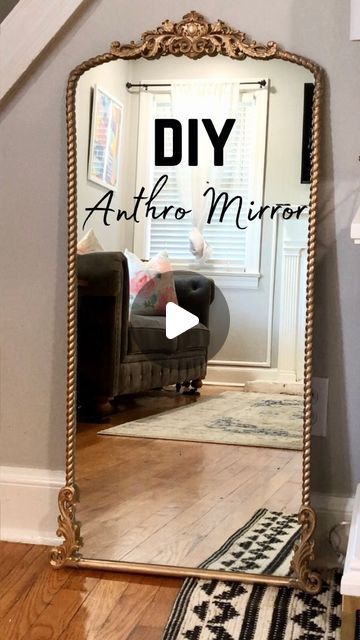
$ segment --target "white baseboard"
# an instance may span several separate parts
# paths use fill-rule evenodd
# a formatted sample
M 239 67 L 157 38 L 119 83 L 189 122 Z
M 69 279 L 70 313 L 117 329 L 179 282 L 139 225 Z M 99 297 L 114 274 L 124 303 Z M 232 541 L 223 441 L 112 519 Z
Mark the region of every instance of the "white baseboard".
M 281 377 L 279 377 L 279 371 L 275 368 L 252 367 L 235 365 L 230 363 L 226 365 L 213 363 L 210 361 L 208 364 L 206 377 L 204 384 L 224 386 L 243 386 L 246 382 L 258 380 L 260 379 L 264 381 L 283 381 Z M 293 379 L 289 379 L 288 382 L 294 382 L 295 378 Z
M 4 541 L 51 545 L 59 544 L 60 540 L 56 535 L 58 510 L 57 499 L 59 489 L 65 484 L 65 475 L 63 471 L 53 471 L 45 469 L 39 469 L 16 467 L 9 467 L 1 466 L 0 471 L 0 540 Z
M 343 595 L 360 597 L 360 485 L 359 483 L 354 502 L 349 537 L 349 541 L 345 561 L 344 569 L 341 584 L 341 592 Z

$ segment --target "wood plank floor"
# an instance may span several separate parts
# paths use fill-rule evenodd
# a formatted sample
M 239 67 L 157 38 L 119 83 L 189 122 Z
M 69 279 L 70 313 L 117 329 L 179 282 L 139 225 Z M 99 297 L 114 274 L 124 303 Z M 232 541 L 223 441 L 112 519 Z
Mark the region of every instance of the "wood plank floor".
M 97 433 L 104 425 L 78 425 L 76 475 L 81 497 L 77 510 L 84 542 L 81 552 L 84 557 L 194 567 L 200 564 L 261 507 L 292 513 L 297 513 L 301 502 L 301 478 L 302 452 L 276 449 L 137 438 L 98 436 Z M 129 406 L 111 420 L 114 425 L 158 411 L 159 401 L 158 397 L 152 400 L 133 399 Z M 196 401 L 194 397 L 165 395 L 160 400 L 163 410 L 186 403 Z M 205 387 L 200 400 L 221 392 L 223 388 Z
M 160 640 L 174 601 L 182 582 L 178 579 L 136 576 L 116 573 L 70 569 L 54 570 L 49 564 L 47 547 L 0 542 L 0 640 L 115 640 Z

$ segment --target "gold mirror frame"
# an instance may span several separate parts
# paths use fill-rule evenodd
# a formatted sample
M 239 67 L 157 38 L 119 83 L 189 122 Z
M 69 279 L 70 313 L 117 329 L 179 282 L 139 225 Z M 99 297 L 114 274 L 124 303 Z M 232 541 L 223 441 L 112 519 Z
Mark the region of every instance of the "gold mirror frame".
M 320 104 L 322 89 L 322 69 L 309 59 L 284 50 L 274 42 L 263 45 L 249 39 L 245 33 L 235 30 L 220 20 L 209 24 L 201 14 L 191 11 L 177 23 L 167 20 L 154 30 L 145 32 L 140 41 L 122 45 L 118 42 L 113 42 L 109 53 L 94 57 L 80 64 L 70 73 L 66 97 L 68 181 L 68 313 L 67 394 L 66 469 L 66 485 L 59 492 L 59 511 L 57 536 L 64 538 L 64 542 L 50 551 L 50 562 L 53 567 L 72 566 L 168 576 L 195 577 L 296 587 L 311 593 L 317 593 L 321 587 L 321 577 L 309 567 L 314 557 L 313 536 L 316 524 L 316 514 L 310 503 L 312 395 L 311 381 L 312 375 L 312 354 L 314 303 L 314 285 L 316 226 L 319 174 Z M 78 489 L 75 482 L 76 398 L 76 339 L 77 285 L 76 262 L 77 230 L 77 156 L 75 105 L 76 88 L 80 77 L 91 68 L 118 59 L 135 59 L 139 58 L 156 59 L 166 55 L 185 56 L 196 59 L 206 56 L 224 55 L 240 61 L 247 57 L 264 60 L 279 59 L 304 67 L 314 74 L 315 85 L 312 120 L 312 165 L 311 172 L 307 270 L 304 385 L 304 436 L 302 486 L 302 505 L 299 512 L 299 521 L 302 526 L 300 541 L 295 546 L 291 567 L 293 575 L 289 577 L 228 572 L 202 569 L 87 559 L 81 557 L 79 550 L 81 545 L 80 528 L 76 520 L 75 507 L 78 497 Z

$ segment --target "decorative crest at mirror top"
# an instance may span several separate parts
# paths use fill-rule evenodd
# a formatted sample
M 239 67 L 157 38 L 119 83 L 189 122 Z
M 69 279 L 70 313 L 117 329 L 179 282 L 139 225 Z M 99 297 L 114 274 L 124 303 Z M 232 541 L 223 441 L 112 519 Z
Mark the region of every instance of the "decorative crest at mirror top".
M 161 56 L 171 54 L 177 56 L 185 55 L 196 60 L 204 55 L 213 56 L 220 54 L 237 59 L 243 59 L 247 56 L 265 59 L 273 57 L 278 48 L 275 42 L 269 42 L 266 46 L 253 41 L 249 40 L 244 32 L 233 29 L 221 20 L 209 24 L 203 16 L 194 10 L 184 16 L 182 20 L 176 23 L 169 20 L 164 21 L 161 26 L 154 30 L 145 32 L 140 43 L 132 42 L 128 45 L 121 46 L 119 42 L 113 42 L 111 46 L 111 52 L 123 58 L 134 57 L 157 58 Z
M 69 75 L 66 102 L 67 138 L 68 219 L 68 326 L 67 387 L 66 476 L 66 486 L 59 492 L 59 511 L 57 536 L 65 538 L 63 543 L 50 551 L 50 561 L 53 567 L 58 568 L 65 565 L 169 576 L 190 576 L 208 579 L 229 579 L 242 582 L 296 587 L 317 594 L 322 586 L 320 576 L 310 568 L 314 547 L 313 536 L 316 524 L 316 515 L 310 504 L 312 396 L 311 382 L 312 372 L 312 349 L 314 306 L 314 286 L 317 202 L 318 196 L 320 132 L 320 105 L 322 90 L 322 70 L 317 64 L 306 58 L 284 50 L 277 44 L 271 41 L 264 45 L 248 38 L 245 33 L 233 29 L 221 20 L 209 24 L 197 11 L 191 11 L 178 22 L 165 20 L 160 27 L 144 33 L 140 41 L 122 45 L 118 42 L 112 42 L 110 51 L 80 63 Z M 77 225 L 77 169 L 75 100 L 77 84 L 81 76 L 91 68 L 118 59 L 156 59 L 166 55 L 185 56 L 196 60 L 204 56 L 224 55 L 239 60 L 249 57 L 260 60 L 281 59 L 304 67 L 314 73 L 315 85 L 312 119 L 312 154 L 306 295 L 307 304 L 306 313 L 304 387 L 304 424 L 302 486 L 302 506 L 299 513 L 299 521 L 302 526 L 301 539 L 295 547 L 292 563 L 293 575 L 288 577 L 239 573 L 231 574 L 221 571 L 87 559 L 82 557 L 80 551 L 81 546 L 80 529 L 76 519 L 76 506 L 78 495 L 75 474 L 76 408 L 76 344 L 77 282 L 76 265 Z

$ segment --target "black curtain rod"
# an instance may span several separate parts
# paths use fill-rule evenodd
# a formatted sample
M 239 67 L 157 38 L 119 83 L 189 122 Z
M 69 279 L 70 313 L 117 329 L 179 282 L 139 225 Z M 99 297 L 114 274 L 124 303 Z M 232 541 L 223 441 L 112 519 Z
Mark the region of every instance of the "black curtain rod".
M 150 84 L 146 83 L 142 84 L 134 84 L 130 82 L 126 82 L 126 87 L 127 89 L 136 88 L 145 88 L 146 91 L 149 87 L 172 87 L 171 83 L 156 83 Z M 266 80 L 261 80 L 259 81 L 239 82 L 239 85 L 258 85 L 262 87 L 266 87 Z

